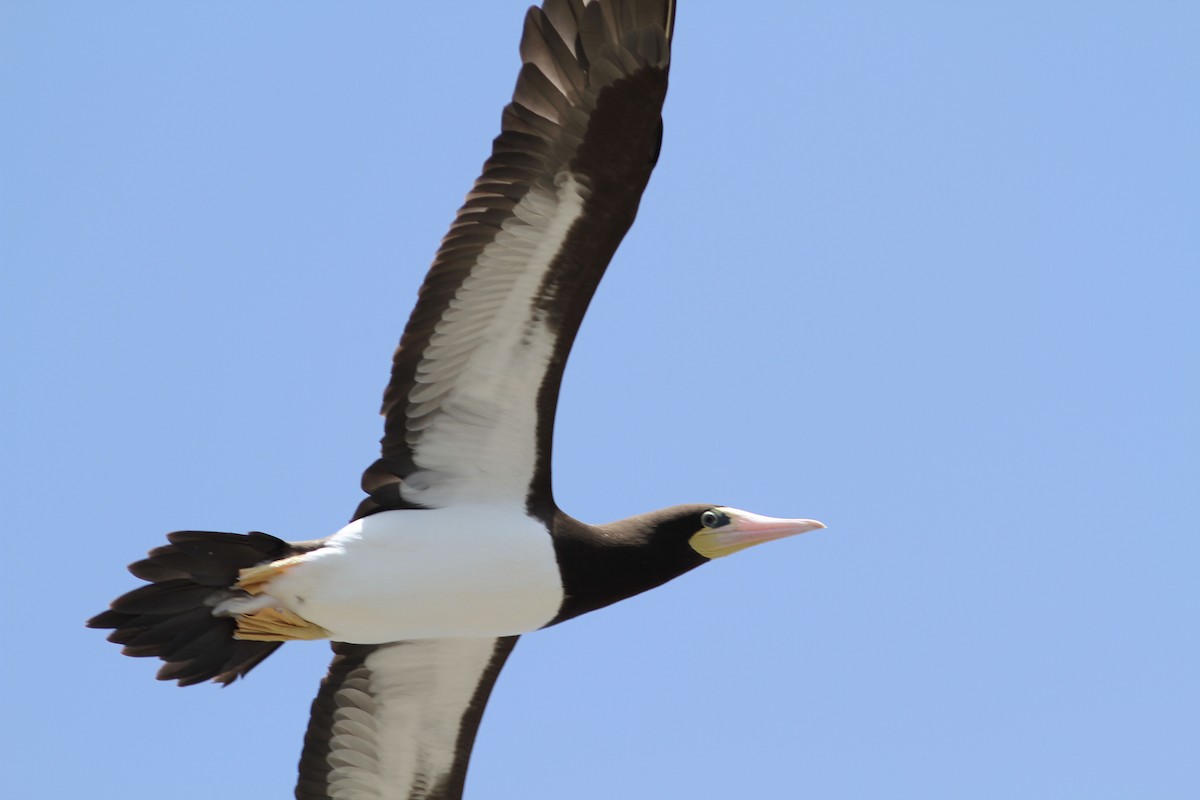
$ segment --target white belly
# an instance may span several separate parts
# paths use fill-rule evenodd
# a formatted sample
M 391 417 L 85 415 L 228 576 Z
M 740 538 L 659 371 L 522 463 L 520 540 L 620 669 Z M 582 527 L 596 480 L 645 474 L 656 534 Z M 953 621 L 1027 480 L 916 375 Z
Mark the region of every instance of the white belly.
M 334 535 L 325 546 L 270 582 L 265 591 L 281 605 L 327 630 L 335 641 L 370 644 L 417 638 L 514 635 L 538 629 L 555 617 L 563 600 L 563 590 L 551 539 L 543 526 L 520 509 L 478 506 L 449 509 L 386 511 L 353 522 Z

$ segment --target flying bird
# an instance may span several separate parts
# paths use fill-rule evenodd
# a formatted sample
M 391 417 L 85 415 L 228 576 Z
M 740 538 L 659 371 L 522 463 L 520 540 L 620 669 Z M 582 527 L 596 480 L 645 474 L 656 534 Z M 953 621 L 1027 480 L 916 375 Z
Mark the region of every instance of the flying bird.
M 470 752 L 491 687 L 519 637 L 653 588 L 703 564 L 749 546 L 824 527 L 814 520 L 772 518 L 718 504 L 680 505 L 604 525 L 587 525 L 558 509 L 551 494 L 551 445 L 557 398 L 568 352 L 598 282 L 631 223 L 659 152 L 675 10 L 674 0 L 547 0 L 526 15 L 520 50 L 523 63 L 494 148 L 435 256 L 394 357 L 383 401 L 382 456 L 363 473 L 364 497 L 347 526 L 323 539 L 289 542 L 267 534 L 179 531 L 128 569 L 147 583 L 125 594 L 88 622 L 132 656 L 155 656 L 166 662 L 157 676 L 186 686 L 212 680 L 226 685 L 247 673 L 287 640 L 330 639 L 335 655 L 313 705 L 300 760 L 297 799 L 455 800 L 461 797 Z

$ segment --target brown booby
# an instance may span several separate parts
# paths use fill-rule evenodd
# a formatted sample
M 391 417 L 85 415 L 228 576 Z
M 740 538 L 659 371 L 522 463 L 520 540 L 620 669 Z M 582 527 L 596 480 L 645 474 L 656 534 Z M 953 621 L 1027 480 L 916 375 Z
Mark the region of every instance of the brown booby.
M 520 47 L 523 65 L 490 157 L 441 244 L 397 349 L 384 397 L 382 455 L 362 477 L 366 494 L 347 527 L 323 539 L 291 543 L 269 535 L 179 531 L 128 569 L 147 584 L 118 598 L 88 625 L 108 629 L 129 656 L 159 656 L 165 663 L 157 677 L 189 685 L 211 680 L 228 685 L 290 639 L 331 639 L 335 656 L 312 707 L 299 767 L 296 798 L 443 800 L 460 798 L 475 734 L 493 683 L 518 637 L 651 589 L 710 560 L 759 543 L 824 527 L 814 520 L 770 518 L 717 504 L 677 506 L 598 527 L 575 520 L 554 505 L 550 471 L 551 440 L 560 381 L 572 341 L 598 282 L 636 212 L 659 151 L 675 8 L 672 0 L 548 0 L 528 12 Z

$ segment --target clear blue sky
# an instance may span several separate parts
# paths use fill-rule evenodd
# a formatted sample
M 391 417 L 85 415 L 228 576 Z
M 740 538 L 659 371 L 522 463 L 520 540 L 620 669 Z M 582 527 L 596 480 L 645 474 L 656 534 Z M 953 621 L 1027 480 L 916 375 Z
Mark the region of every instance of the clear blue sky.
M 475 800 L 550 798 L 1180 798 L 1200 796 L 1195 756 L 1200 735 L 1197 305 L 1200 288 L 1200 5 L 1181 2 L 681 2 L 663 155 L 634 226 L 585 320 L 562 393 L 554 478 L 562 507 L 595 523 L 682 501 L 718 502 L 776 515 L 820 518 L 830 529 L 741 554 L 624 604 L 525 639 L 500 680 L 481 732 L 466 795 Z M 6 793 L 15 798 L 120 797 L 130 800 L 289 796 L 308 706 L 327 659 L 323 643 L 289 646 L 231 689 L 156 684 L 153 663 L 124 658 L 82 621 L 136 582 L 122 569 L 174 529 L 261 530 L 296 539 L 329 534 L 349 517 L 382 428 L 376 414 L 390 355 L 435 247 L 486 155 L 514 79 L 524 3 L 8 2 L 0 26 L 4 425 L 0 485 L 5 521 Z

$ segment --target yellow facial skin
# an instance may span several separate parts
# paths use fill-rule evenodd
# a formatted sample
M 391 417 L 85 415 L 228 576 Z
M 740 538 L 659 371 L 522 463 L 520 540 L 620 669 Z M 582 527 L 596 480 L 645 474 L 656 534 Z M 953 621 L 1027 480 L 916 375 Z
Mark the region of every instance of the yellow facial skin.
M 726 556 L 754 545 L 824 528 L 823 524 L 815 520 L 773 518 L 727 507 L 715 507 L 702 515 L 703 527 L 689 538 L 689 544 L 697 553 L 709 559 Z

